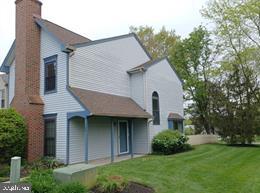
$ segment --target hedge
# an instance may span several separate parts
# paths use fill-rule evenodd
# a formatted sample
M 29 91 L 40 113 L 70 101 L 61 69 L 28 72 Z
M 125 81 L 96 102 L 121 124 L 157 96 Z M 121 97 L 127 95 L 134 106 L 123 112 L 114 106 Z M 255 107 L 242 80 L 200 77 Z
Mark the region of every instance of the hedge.
M 0 109 L 0 159 L 0 163 L 9 163 L 11 158 L 11 157 L 16 156 L 24 157 L 25 155 L 25 150 L 27 138 L 27 134 L 25 122 L 24 118 L 13 109 Z

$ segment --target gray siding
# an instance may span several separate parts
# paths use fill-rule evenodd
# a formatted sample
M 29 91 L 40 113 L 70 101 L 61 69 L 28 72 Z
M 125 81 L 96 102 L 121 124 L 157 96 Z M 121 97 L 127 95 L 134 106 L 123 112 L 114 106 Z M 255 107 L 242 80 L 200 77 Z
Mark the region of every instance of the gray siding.
M 126 37 L 124 38 L 115 40 L 101 43 L 78 48 L 73 55 L 70 60 L 70 85 L 75 87 L 97 91 L 101 92 L 130 97 L 131 96 L 130 83 L 130 76 L 126 71 L 149 60 L 148 56 L 145 53 L 142 48 L 139 44 L 134 37 Z
M 169 113 L 172 112 L 178 113 L 183 116 L 183 92 L 182 85 L 180 81 L 175 73 L 170 66 L 167 60 L 162 60 L 161 62 L 154 65 L 149 68 L 146 73 L 147 89 L 147 111 L 152 114 L 152 94 L 155 90 L 159 94 L 160 116 L 160 125 L 156 125 L 150 124 L 150 140 L 159 132 L 163 130 L 168 129 L 168 122 L 167 118 Z
M 10 67 L 9 78 L 9 84 L 8 84 L 9 86 L 8 93 L 9 91 L 8 96 L 8 101 L 10 105 L 14 97 L 15 91 L 15 60 Z
M 145 154 L 149 152 L 148 130 L 147 125 L 147 120 L 145 119 L 135 119 L 134 122 L 134 134 L 133 141 L 134 139 L 133 149 L 135 154 Z
M 140 106 L 144 109 L 145 109 L 144 100 L 144 77 L 142 72 L 138 73 L 136 73 L 131 75 L 130 81 L 131 91 L 131 98 Z
M 89 160 L 94 160 L 104 158 L 109 158 L 111 155 L 111 132 L 112 118 L 106 117 L 91 117 L 88 119 L 89 129 L 89 134 L 88 138 L 89 142 L 88 144 Z M 70 164 L 84 162 L 85 149 L 84 145 L 84 120 L 81 118 L 73 118 L 70 122 L 70 144 L 69 148 L 70 156 Z M 139 154 L 144 154 L 149 151 L 147 121 L 144 119 L 135 119 L 134 122 L 134 146 L 133 144 L 134 153 Z M 119 153 L 119 149 L 118 142 L 119 144 L 118 128 L 117 123 L 118 125 L 118 120 L 113 118 L 114 126 L 114 154 L 116 157 Z
M 57 113 L 57 128 L 56 135 L 57 133 L 56 142 L 56 157 L 62 161 L 66 161 L 66 143 L 67 131 L 66 133 L 67 127 L 67 112 L 80 111 L 84 110 L 80 105 L 70 94 L 66 89 L 67 71 L 67 55 L 61 51 L 61 47 L 59 43 L 53 38 L 49 34 L 42 30 L 41 35 L 41 58 L 40 81 L 40 93 L 45 105 L 44 106 L 44 114 Z M 44 63 L 43 58 L 58 54 L 57 61 L 57 92 L 50 94 L 44 94 Z
M 70 120 L 70 132 L 69 151 L 69 162 L 70 164 L 83 162 L 85 161 L 85 157 L 84 136 L 84 119 L 82 118 L 74 118 Z

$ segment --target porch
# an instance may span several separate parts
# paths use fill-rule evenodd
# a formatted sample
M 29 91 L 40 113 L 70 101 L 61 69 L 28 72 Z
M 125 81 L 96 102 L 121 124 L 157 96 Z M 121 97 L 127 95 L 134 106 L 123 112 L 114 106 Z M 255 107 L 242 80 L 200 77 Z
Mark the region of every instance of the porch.
M 72 94 L 80 103 L 85 110 L 80 112 L 67 112 L 67 140 L 66 163 L 71 164 L 84 162 L 89 164 L 89 161 L 110 158 L 110 162 L 114 162 L 116 157 L 126 155 L 134 157 L 134 154 L 147 154 L 149 151 L 149 144 L 148 119 L 152 117 L 149 113 L 145 111 L 135 102 L 131 98 L 77 88 L 70 87 L 69 89 Z
M 135 157 L 149 153 L 149 149 L 147 119 L 141 118 L 132 118 L 100 117 L 96 116 L 88 117 L 83 118 L 78 115 L 68 118 L 67 160 L 66 164 L 72 164 L 85 162 L 86 163 L 94 163 L 105 164 L 109 162 L 114 162 L 123 160 Z

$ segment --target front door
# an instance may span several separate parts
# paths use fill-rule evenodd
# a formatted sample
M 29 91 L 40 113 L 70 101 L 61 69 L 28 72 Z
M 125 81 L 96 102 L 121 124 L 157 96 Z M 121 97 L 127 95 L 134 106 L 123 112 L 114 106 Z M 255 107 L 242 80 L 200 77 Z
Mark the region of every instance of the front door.
M 120 119 L 118 126 L 119 143 L 119 154 L 124 154 L 129 152 L 129 133 L 128 122 L 126 121 L 121 121 Z

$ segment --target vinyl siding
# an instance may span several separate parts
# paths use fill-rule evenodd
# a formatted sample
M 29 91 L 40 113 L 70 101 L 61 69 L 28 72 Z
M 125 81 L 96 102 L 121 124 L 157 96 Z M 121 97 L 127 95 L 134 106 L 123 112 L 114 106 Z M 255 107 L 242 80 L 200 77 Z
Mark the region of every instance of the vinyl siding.
M 9 76 L 9 87 L 8 92 L 9 92 L 8 96 L 8 100 L 9 104 L 10 105 L 14 97 L 15 91 L 15 62 L 14 60 L 10 67 Z
M 144 101 L 144 77 L 142 72 L 138 73 L 136 73 L 131 75 L 130 78 L 131 94 L 131 98 L 140 106 L 144 109 L 145 108 Z
M 124 96 L 131 97 L 130 80 L 130 76 L 126 71 L 149 60 L 149 58 L 133 36 L 124 38 L 106 42 L 100 43 L 78 48 L 70 59 L 70 85 L 75 87 L 107 93 Z
M 146 119 L 135 119 L 134 122 L 134 129 L 133 134 L 134 132 L 133 142 L 134 140 L 133 149 L 135 154 L 145 154 L 149 152 L 148 136 L 147 121 Z
M 114 124 L 114 154 L 115 156 L 119 155 L 119 149 L 118 142 L 119 144 L 118 127 L 118 120 L 114 118 L 104 117 L 88 117 L 89 134 L 88 143 L 89 160 L 94 160 L 104 158 L 109 158 L 111 155 L 111 132 L 112 120 Z M 84 146 L 84 119 L 80 118 L 74 118 L 70 120 L 70 144 L 69 148 L 70 156 L 70 164 L 84 162 L 85 149 Z M 134 122 L 134 146 L 133 144 L 134 153 L 143 154 L 148 152 L 148 134 L 147 123 L 145 119 L 135 119 Z M 130 130 L 130 124 L 129 127 Z
M 57 127 L 56 136 L 57 134 L 56 141 L 56 158 L 62 160 L 60 161 L 65 161 L 66 157 L 66 142 L 67 132 L 66 134 L 67 126 L 67 112 L 82 111 L 84 110 L 80 105 L 71 95 L 66 89 L 67 71 L 67 54 L 62 52 L 61 51 L 61 47 L 59 43 L 53 38 L 49 34 L 42 30 L 41 35 L 41 55 L 40 86 L 40 93 L 45 105 L 44 106 L 44 114 L 57 113 Z M 58 54 L 57 61 L 57 92 L 50 94 L 44 94 L 44 58 L 52 56 Z
M 85 156 L 84 137 L 84 119 L 82 118 L 72 118 L 69 123 L 70 127 L 70 132 L 69 151 L 69 162 L 70 164 L 84 162 L 85 160 Z
M 152 94 L 155 90 L 159 95 L 160 117 L 160 125 L 156 125 L 150 124 L 150 140 L 159 132 L 163 130 L 168 129 L 168 120 L 167 120 L 169 112 L 174 112 L 179 114 L 183 117 L 183 92 L 182 85 L 180 81 L 175 73 L 170 66 L 167 60 L 163 60 L 158 63 L 153 65 L 148 69 L 146 73 L 147 83 L 147 109 L 152 115 Z

